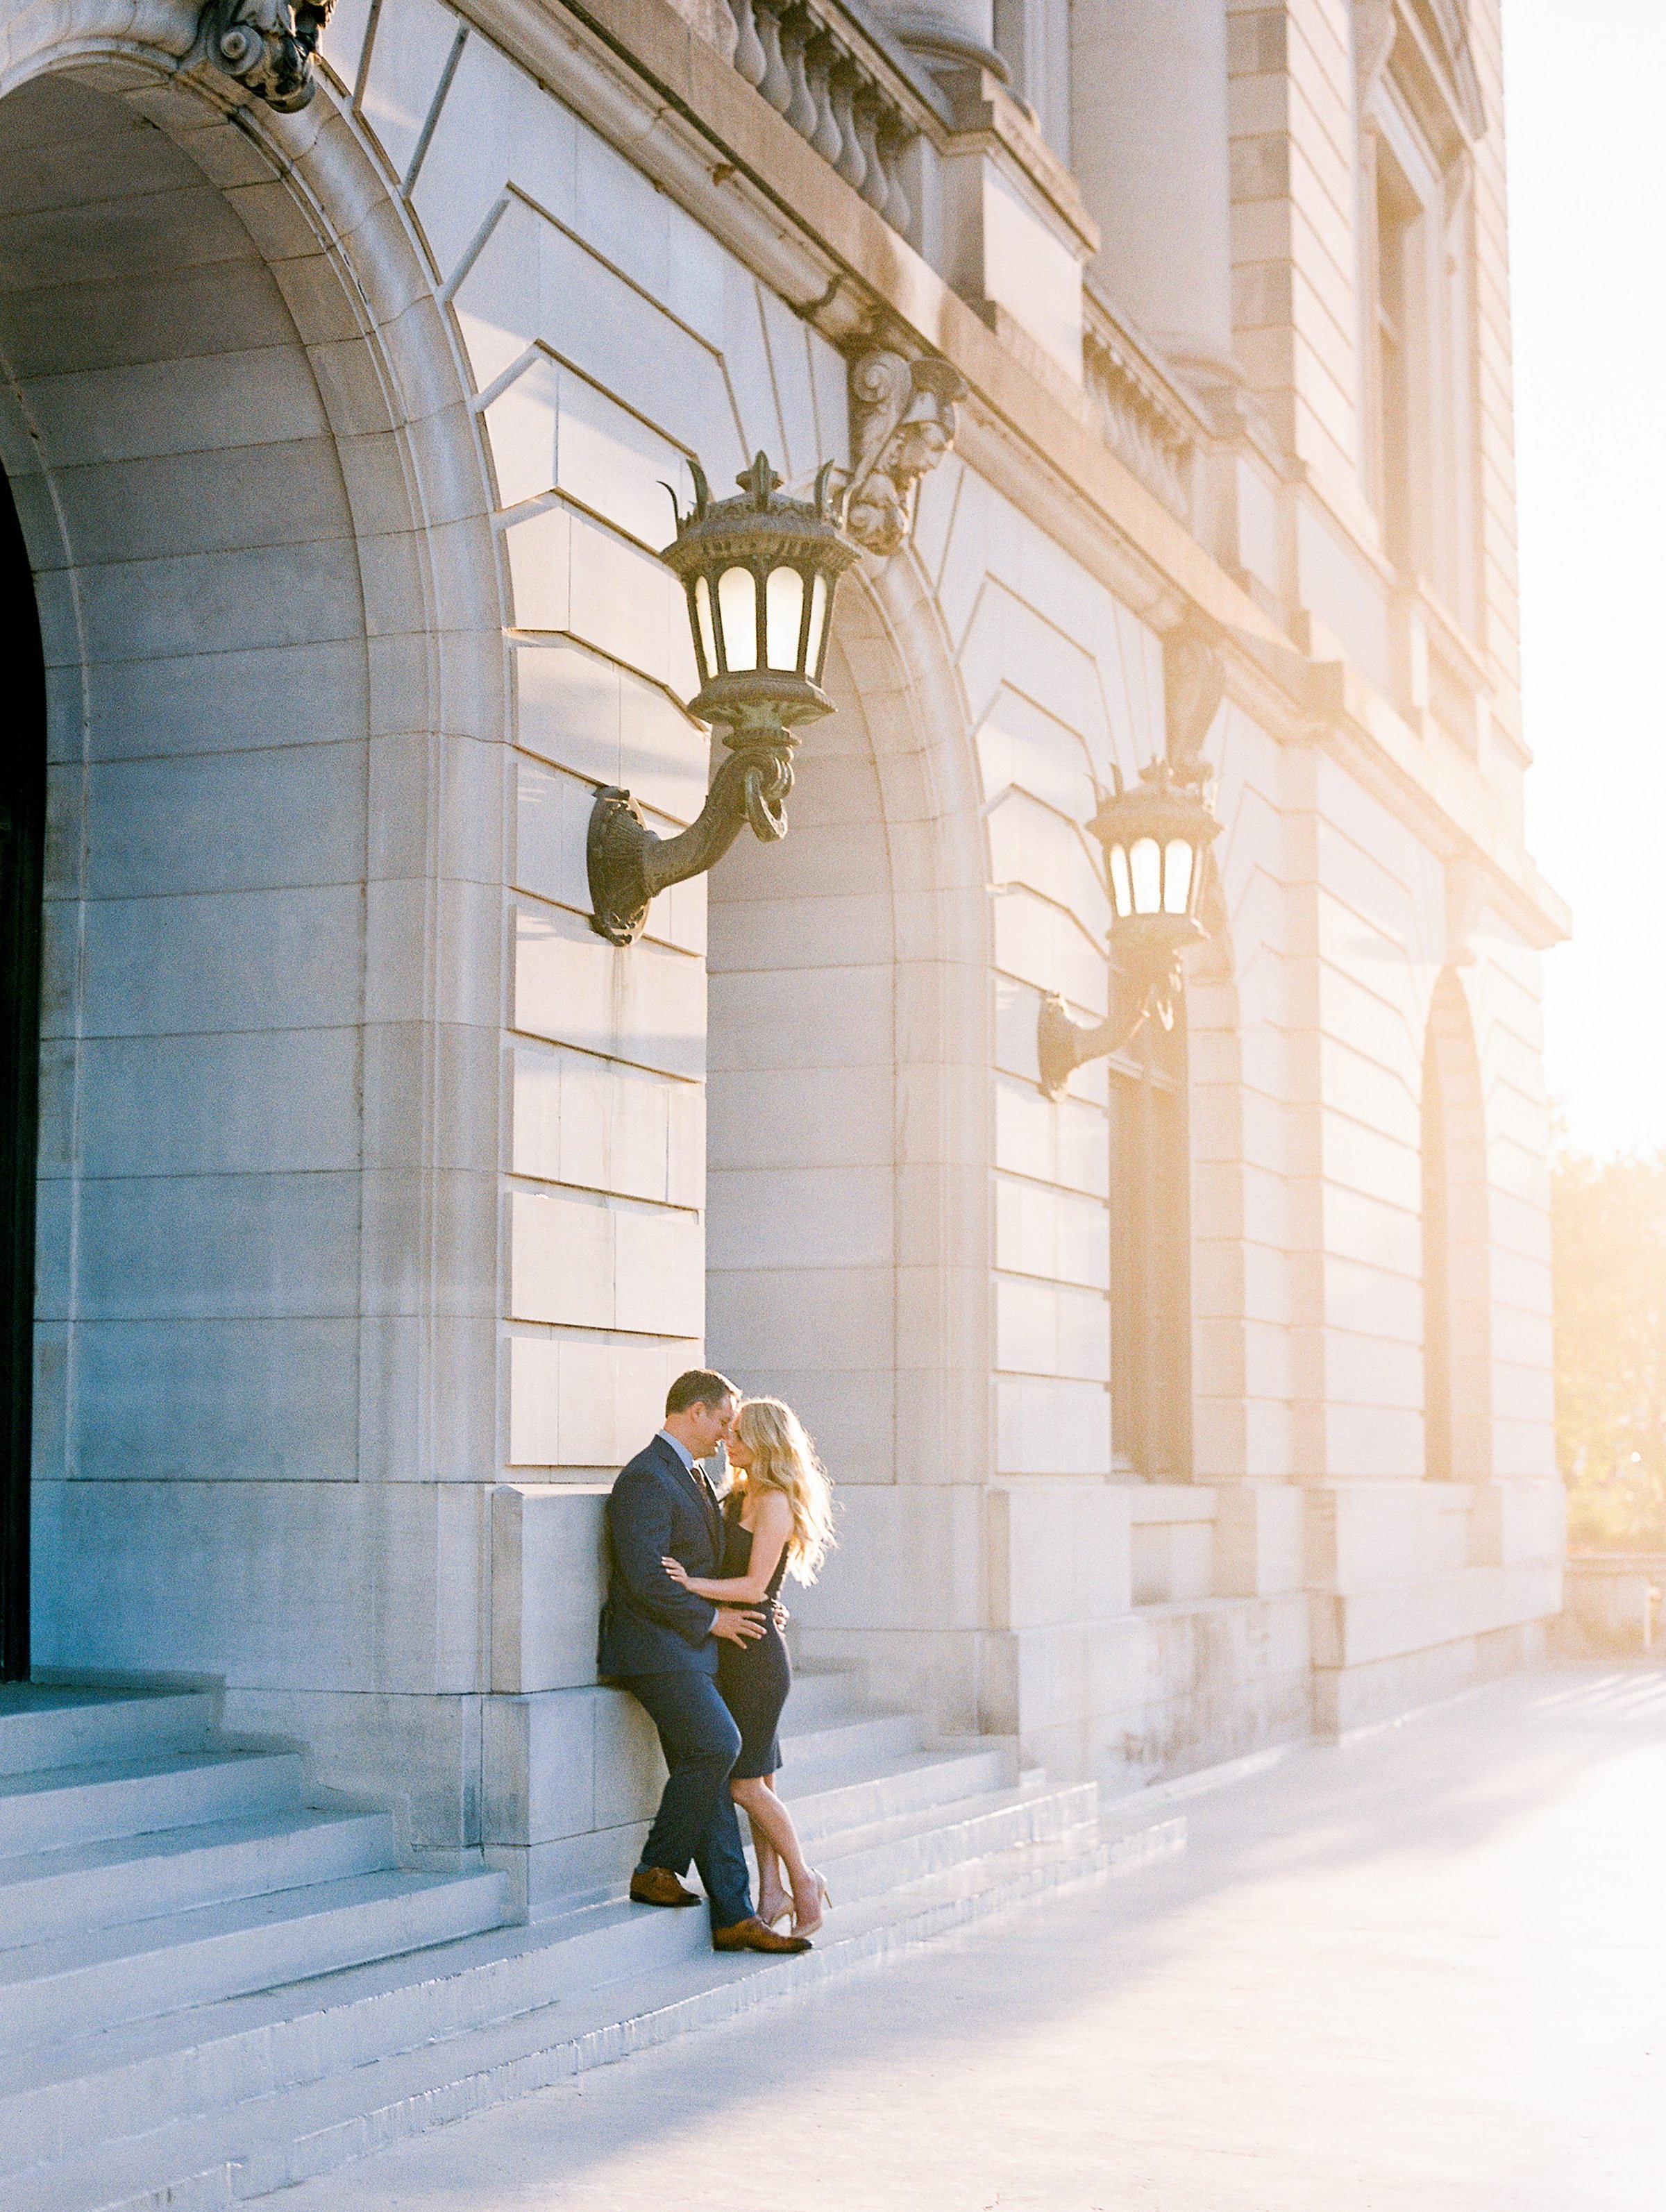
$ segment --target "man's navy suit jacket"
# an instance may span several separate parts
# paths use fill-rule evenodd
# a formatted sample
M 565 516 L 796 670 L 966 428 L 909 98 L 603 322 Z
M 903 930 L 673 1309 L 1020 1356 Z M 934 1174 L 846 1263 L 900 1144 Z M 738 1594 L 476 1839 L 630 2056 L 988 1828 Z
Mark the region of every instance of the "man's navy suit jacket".
M 602 1675 L 620 1676 L 675 1671 L 717 1672 L 719 1644 L 708 1632 L 717 1608 L 675 1583 L 660 1564 L 663 1556 L 675 1558 L 692 1577 L 710 1578 L 719 1573 L 722 1545 L 721 1516 L 715 1498 L 698 1469 L 691 1477 L 669 1442 L 657 1436 L 617 1477 L 605 1510 L 610 1585 L 599 1620 L 598 1668 Z

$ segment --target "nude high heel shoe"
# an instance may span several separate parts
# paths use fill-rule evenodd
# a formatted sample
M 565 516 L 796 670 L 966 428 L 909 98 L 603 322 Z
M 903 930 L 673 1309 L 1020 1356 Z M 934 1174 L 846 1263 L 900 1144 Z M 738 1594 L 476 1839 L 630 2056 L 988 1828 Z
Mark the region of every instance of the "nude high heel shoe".
M 817 1890 L 819 1909 L 813 1919 L 800 1919 L 794 1906 L 793 1923 L 793 1934 L 806 1937 L 815 1934 L 822 1925 L 826 1911 L 831 1909 L 831 1899 L 824 1876 L 818 1869 L 811 1869 L 810 1873 Z
M 790 1923 L 793 1913 L 793 1902 L 789 1890 L 781 1899 L 773 1912 L 767 1910 L 765 1899 L 760 1895 L 758 1905 L 758 1917 L 770 1929 L 779 1930 L 783 1922 Z

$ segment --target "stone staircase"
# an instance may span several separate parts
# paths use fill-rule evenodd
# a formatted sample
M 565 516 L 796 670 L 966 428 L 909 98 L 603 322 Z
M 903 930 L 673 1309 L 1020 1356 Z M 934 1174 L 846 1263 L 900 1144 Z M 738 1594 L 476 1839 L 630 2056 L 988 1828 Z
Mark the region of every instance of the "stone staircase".
M 1185 1823 L 1133 1804 L 1102 1820 L 1092 1786 L 1051 1790 L 999 1739 L 933 1744 L 918 1716 L 873 1710 L 852 1674 L 806 1674 L 796 1684 L 783 1730 L 783 1790 L 836 1901 L 812 1954 L 788 1960 L 713 1956 L 703 1913 L 655 1911 L 599 1895 L 532 1926 L 504 1927 L 503 1875 L 402 1871 L 388 1815 L 306 1806 L 293 1754 L 231 1746 L 217 1736 L 210 1694 L 13 1687 L 0 1691 L 0 2212 L 210 2212 L 331 2170 L 370 2150 L 769 2000 L 1043 1891 L 1181 1847 Z

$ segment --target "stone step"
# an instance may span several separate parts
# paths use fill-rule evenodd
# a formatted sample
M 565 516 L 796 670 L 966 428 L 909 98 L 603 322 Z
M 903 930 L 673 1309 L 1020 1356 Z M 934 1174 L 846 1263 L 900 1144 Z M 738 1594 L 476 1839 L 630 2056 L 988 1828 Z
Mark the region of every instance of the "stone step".
M 1015 1790 L 897 1819 L 836 1837 L 815 1859 L 837 1908 L 864 1901 L 946 1872 L 951 1868 L 1013 1845 L 1055 1838 L 1090 1824 L 1095 1816 L 1095 1788 L 1088 1784 L 1055 1792 L 1030 1793 Z
M 0 2184 L 0 2212 L 210 2212 L 335 2170 L 369 2151 L 830 1979 L 841 1973 L 1048 1891 L 1140 1864 L 1184 1845 L 1184 1819 L 1173 1817 L 1106 1838 L 1090 1825 L 1044 1841 L 1018 1844 L 888 1896 L 830 1913 L 815 1950 L 796 1960 L 719 1959 L 706 1951 L 681 1963 L 379 2058 L 354 2069 L 246 2100 L 234 2112 L 173 2123 L 138 2140 L 23 2172 Z
M 865 1692 L 863 1674 L 855 1669 L 806 1672 L 795 1670 L 784 1717 L 787 1729 L 812 1729 L 869 1715 L 874 1709 Z
M 780 1793 L 790 1806 L 801 1838 L 807 1844 L 842 1830 L 1015 1786 L 1016 1756 L 1008 1747 L 999 1745 L 984 1752 L 927 1751 L 889 1759 L 869 1770 L 844 1765 L 833 1769 L 783 1767 Z
M 217 1700 L 210 1692 L 113 1692 L 109 1690 L 19 1683 L 0 1686 L 0 1775 L 100 1763 L 202 1745 L 215 1726 Z
M 304 2007 L 282 1990 L 132 2023 L 40 2057 L 0 2056 L 0 2172 L 215 2106 L 230 2104 L 325 2072 L 362 2065 L 390 2051 L 579 1997 L 593 1987 L 676 1971 L 710 1956 L 705 1911 L 644 1910 L 614 1898 L 526 1929 L 497 1931 L 429 1954 L 416 1974 L 410 1961 L 389 1958 L 313 1982 Z M 1091 1786 L 1084 1790 L 1000 1792 L 854 1830 L 823 1856 L 842 1910 L 863 1897 L 897 1892 L 965 1856 L 1061 1832 L 1091 1808 Z
M 798 1727 L 789 1705 L 780 1735 L 783 1765 L 823 1771 L 840 1765 L 858 1769 L 921 1750 L 925 1743 L 925 1723 L 919 1714 L 871 1714 L 834 1721 L 806 1729 Z
M 30 1769 L 0 1776 L 0 1857 L 196 1825 L 299 1806 L 301 1763 L 295 1754 L 210 1748 L 198 1751 L 161 1752 L 56 1769 Z
M 283 1986 L 123 2024 L 50 2048 L 0 2054 L 0 2174 L 9 2174 L 196 2115 L 222 2109 L 443 2036 L 463 2033 L 553 2001 L 542 1930 L 500 1928 L 410 1957 L 382 1958 L 311 1978 L 303 1987 Z
M 71 1936 L 57 1936 L 0 1952 L 0 2050 L 36 2047 L 102 2027 L 306 1978 L 368 1959 L 407 1953 L 478 1931 L 502 1919 L 505 1879 L 501 1874 L 423 1875 L 395 1871 L 344 1878 Z
M 100 1841 L 0 1860 L 0 1950 L 52 1936 L 139 1921 L 202 1905 L 391 1869 L 397 1863 L 392 1822 L 386 1814 L 289 1810 Z
M 734 2009 L 780 1961 L 713 1957 L 705 1912 L 645 1911 L 617 1898 L 583 1903 L 532 1929 L 504 1929 L 502 1875 L 415 1875 L 395 1870 L 386 1815 L 305 1810 L 294 1757 L 203 1743 L 213 1699 L 169 1696 L 113 1703 L 149 1708 L 137 1743 L 111 1722 L 110 1704 L 59 1704 L 46 1717 L 96 1756 L 87 1765 L 60 1758 L 64 1738 L 37 1728 L 25 1751 L 60 1763 L 1 1771 L 0 2027 L 0 2212 L 223 2206 L 356 2154 L 378 2137 L 521 2091 L 542 2068 L 569 2071 Z M 874 1708 L 854 1674 L 800 1675 L 786 1718 L 784 1791 L 838 1899 L 810 1958 L 854 1962 L 898 1926 L 945 1925 L 1061 1865 L 1094 1869 L 1125 1842 L 1089 1838 L 1093 1790 L 1049 1790 L 999 1739 L 927 1743 L 919 1717 Z

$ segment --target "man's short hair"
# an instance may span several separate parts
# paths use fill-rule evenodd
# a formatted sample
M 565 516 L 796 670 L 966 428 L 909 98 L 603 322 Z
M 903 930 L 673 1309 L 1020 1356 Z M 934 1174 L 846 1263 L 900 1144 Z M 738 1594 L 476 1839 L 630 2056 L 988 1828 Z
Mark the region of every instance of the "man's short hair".
M 739 1398 L 741 1395 L 736 1385 L 715 1370 L 693 1370 L 680 1375 L 670 1386 L 665 1405 L 667 1418 L 683 1412 L 696 1405 L 715 1406 L 726 1397 Z

